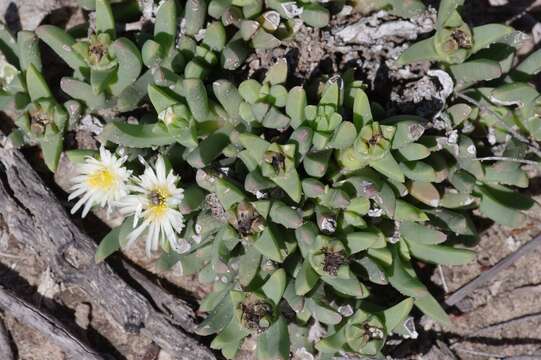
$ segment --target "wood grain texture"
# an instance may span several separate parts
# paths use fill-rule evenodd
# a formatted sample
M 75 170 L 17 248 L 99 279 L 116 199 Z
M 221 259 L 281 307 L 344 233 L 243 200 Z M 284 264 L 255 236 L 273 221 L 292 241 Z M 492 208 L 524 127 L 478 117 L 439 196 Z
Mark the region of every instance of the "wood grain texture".
M 69 358 L 91 360 L 102 360 L 106 358 L 90 348 L 73 335 L 58 321 L 42 312 L 36 307 L 19 298 L 14 294 L 0 286 L 0 309 L 7 312 L 12 316 L 22 323 L 47 335 L 48 339 L 53 343 L 59 346 Z M 1 356 L 6 356 L 3 352 Z M 10 357 L 5 358 L 10 360 Z

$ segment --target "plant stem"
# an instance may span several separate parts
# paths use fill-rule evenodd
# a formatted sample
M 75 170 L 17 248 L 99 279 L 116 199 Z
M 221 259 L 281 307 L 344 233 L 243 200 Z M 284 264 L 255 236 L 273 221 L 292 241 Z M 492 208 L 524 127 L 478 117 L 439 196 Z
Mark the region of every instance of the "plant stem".
M 514 158 L 499 156 L 489 156 L 491 157 L 486 157 L 476 158 L 476 160 L 483 161 L 503 161 L 516 162 L 524 164 L 533 165 L 540 165 L 540 163 L 536 161 L 523 159 Z

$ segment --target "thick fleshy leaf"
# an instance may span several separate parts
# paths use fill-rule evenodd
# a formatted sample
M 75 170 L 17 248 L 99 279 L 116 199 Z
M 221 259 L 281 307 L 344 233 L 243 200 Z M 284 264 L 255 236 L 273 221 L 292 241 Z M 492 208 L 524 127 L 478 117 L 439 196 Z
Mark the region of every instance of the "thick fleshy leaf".
M 299 227 L 303 224 L 303 220 L 301 214 L 296 210 L 287 205 L 279 201 L 273 203 L 269 214 L 271 218 L 275 223 L 280 224 L 288 228 L 295 229 Z
M 191 111 L 193 116 L 197 121 L 201 122 L 206 121 L 208 116 L 209 108 L 207 93 L 205 87 L 203 83 L 200 79 L 185 79 L 183 83 L 186 99 Z M 196 1 L 192 0 L 189 2 Z
M 256 49 L 271 49 L 280 46 L 281 42 L 280 40 L 271 34 L 262 29 L 257 30 L 252 39 L 252 46 Z
M 65 152 L 68 157 L 68 159 L 72 162 L 76 164 L 81 164 L 85 162 L 87 157 L 99 158 L 99 152 L 98 150 L 82 149 L 77 149 L 73 150 L 69 150 Z
M 396 207 L 394 219 L 401 221 L 423 222 L 428 220 L 428 216 L 423 211 L 411 204 L 403 200 L 397 199 L 396 202 Z
M 431 166 L 424 162 L 420 161 L 409 161 L 407 162 L 401 162 L 399 167 L 403 174 L 409 179 L 428 183 L 436 181 L 436 172 Z
M 141 55 L 139 50 L 134 43 L 126 38 L 120 38 L 113 43 L 110 48 L 111 54 L 117 58 L 119 64 L 116 75 L 116 81 L 110 85 L 111 93 L 116 96 L 120 95 L 126 88 L 137 80 L 141 72 L 143 65 Z
M 284 255 L 283 248 L 281 242 L 275 235 L 274 230 L 271 229 L 268 225 L 258 239 L 254 242 L 254 246 L 260 251 L 260 253 L 272 260 L 280 263 L 284 260 Z
M 336 149 L 345 149 L 353 144 L 357 136 L 357 132 L 355 126 L 352 122 L 343 121 L 335 131 L 331 140 L 329 144 L 332 147 Z
M 539 96 L 539 94 L 533 85 L 527 83 L 515 82 L 513 83 L 505 84 L 493 90 L 491 94 L 491 100 L 495 103 L 508 106 L 511 105 L 517 105 L 522 107 L 531 102 Z
M 448 315 L 434 298 L 430 295 L 424 297 L 415 299 L 415 305 L 424 313 L 433 319 L 439 322 L 444 325 L 450 326 L 452 323 Z
M 75 43 L 75 40 L 61 28 L 51 25 L 42 25 L 36 29 L 37 36 L 48 45 L 73 69 L 77 71 L 88 67 L 85 61 L 80 54 L 75 51 L 72 47 Z
M 232 117 L 235 123 L 239 117 L 239 107 L 242 100 L 238 91 L 236 87 L 230 81 L 226 80 L 218 80 L 213 83 L 213 91 L 216 97 L 220 103 L 231 117 Z
M 238 68 L 244 61 L 248 55 L 250 53 L 246 43 L 241 39 L 239 33 L 239 36 L 234 36 L 226 45 L 221 55 L 221 63 L 223 68 L 229 70 L 233 70 Z
M 302 126 L 295 129 L 291 135 L 289 141 L 290 143 L 295 144 L 298 152 L 302 157 L 306 155 L 312 146 L 313 130 L 308 127 Z
M 179 206 L 179 210 L 184 214 L 188 214 L 200 209 L 204 201 L 205 197 L 205 192 L 201 188 L 194 184 L 193 184 L 184 189 L 184 198 Z
M 17 34 L 17 43 L 19 54 L 20 69 L 24 71 L 28 69 L 29 65 L 32 64 L 38 72 L 42 70 L 42 64 L 39 47 L 39 42 L 37 37 L 34 32 L 26 31 L 19 31 Z M 4 53 L 3 52 L 1 44 L 0 45 L 0 52 Z
M 53 96 L 42 74 L 35 68 L 33 64 L 30 64 L 26 72 L 26 81 L 29 95 L 32 101 L 35 101 L 42 98 L 49 98 Z
M 404 174 L 399 165 L 389 152 L 383 159 L 375 161 L 371 161 L 369 165 L 376 170 L 386 176 L 390 178 L 399 182 L 405 182 Z
M 268 82 L 272 85 L 281 84 L 286 82 L 288 69 L 286 58 L 280 59 L 274 64 L 270 67 L 263 82 Z
M 456 82 L 456 90 L 464 89 L 480 81 L 487 81 L 499 78 L 503 74 L 500 64 L 496 61 L 488 59 L 478 59 L 476 60 L 472 60 L 461 64 L 451 65 L 449 68 Z
M 170 51 L 174 45 L 177 29 L 177 5 L 175 0 L 167 0 L 161 3 L 157 11 L 154 28 L 154 37 L 159 44 L 163 47 L 166 54 Z
M 113 67 L 106 69 L 94 69 L 94 68 L 90 70 L 90 83 L 94 93 L 99 94 L 103 92 L 109 84 L 110 80 L 111 80 L 116 69 Z
M 101 141 L 110 141 L 113 143 L 130 147 L 139 148 L 145 148 L 154 146 L 167 145 L 176 143 L 180 134 L 175 132 L 171 129 L 169 129 L 160 123 L 152 124 L 130 124 L 119 121 L 112 121 L 106 125 L 103 131 L 100 135 Z
M 287 323 L 283 316 L 279 316 L 278 320 L 273 323 L 267 330 L 258 336 L 257 341 L 257 359 L 260 360 L 272 359 L 281 360 L 287 360 L 289 357 L 289 350 L 290 344 Z
M 317 152 L 311 152 L 306 155 L 303 162 L 304 168 L 309 176 L 317 178 L 323 177 L 327 170 L 329 163 L 330 157 L 332 154 L 332 150 L 324 150 Z
M 207 336 L 222 331 L 230 322 L 234 315 L 234 310 L 231 298 L 227 293 L 222 299 L 218 305 L 210 312 L 205 320 L 199 325 L 195 331 L 198 335 Z
M 520 211 L 529 209 L 533 204 L 532 200 L 521 195 L 514 191 L 497 189 L 486 186 L 478 187 L 482 195 L 481 197 L 480 210 L 482 214 L 503 225 L 511 227 L 518 227 L 525 219 L 525 215 Z
M 406 319 L 414 305 L 414 300 L 411 298 L 407 298 L 399 303 L 383 311 L 382 312 L 385 328 L 387 333 L 390 333 Z
M 301 296 L 305 295 L 311 290 L 312 290 L 317 283 L 319 279 L 319 275 L 315 272 L 309 262 L 310 261 L 304 261 L 297 274 L 295 277 L 295 291 L 296 295 Z
M 270 143 L 263 139 L 255 135 L 244 133 L 239 136 L 239 141 L 254 159 L 260 164 L 263 160 L 264 156 L 270 145 Z
M 273 301 L 275 305 L 279 305 L 278 304 L 285 290 L 287 282 L 287 277 L 286 273 L 284 269 L 279 269 L 273 272 L 273 273 L 265 283 L 261 289 L 266 296 Z
M 329 10 L 324 7 L 318 3 L 308 3 L 303 6 L 303 11 L 301 15 L 302 20 L 308 25 L 312 27 L 319 28 L 327 26 L 329 22 L 330 16 Z
M 203 42 L 212 50 L 217 51 L 221 51 L 225 47 L 226 41 L 226 32 L 224 27 L 221 22 L 215 21 L 208 25 L 205 32 L 205 36 Z
M 424 159 L 430 155 L 430 150 L 425 146 L 421 144 L 417 143 L 410 143 L 398 149 L 399 153 L 408 161 L 414 161 Z
M 153 84 L 148 86 L 148 96 L 157 113 L 159 114 L 163 111 L 172 106 L 179 103 L 179 99 L 175 94 L 166 89 Z
M 429 38 L 415 43 L 412 45 L 402 53 L 398 60 L 399 65 L 403 65 L 424 60 L 430 61 L 431 60 L 438 60 L 439 56 L 434 46 L 434 38 Z
M 42 150 L 45 163 L 50 170 L 54 172 L 56 171 L 60 157 L 63 147 L 64 138 L 62 133 L 55 133 L 47 134 L 40 139 L 40 145 Z
M 425 297 L 429 294 L 426 288 L 417 277 L 410 263 L 402 259 L 396 246 L 392 246 L 392 266 L 386 270 L 388 280 L 394 288 L 404 295 L 416 298 L 420 298 Z
M 422 136 L 425 130 L 424 126 L 419 121 L 413 120 L 401 120 L 396 125 L 396 130 L 392 142 L 392 149 L 398 149 L 406 145 L 416 141 Z
M 135 109 L 142 101 L 147 94 L 147 89 L 148 85 L 154 81 L 153 77 L 152 70 L 149 69 L 134 83 L 126 88 L 117 98 L 116 106 L 120 112 L 125 112 L 130 111 Z
M 329 307 L 319 303 L 315 300 L 311 298 L 305 298 L 305 305 L 312 314 L 315 319 L 322 323 L 330 325 L 335 325 L 341 322 L 342 316 L 337 312 Z
M 408 184 L 408 191 L 411 196 L 423 203 L 429 206 L 434 207 L 438 207 L 441 197 L 438 190 L 432 183 L 426 182 L 417 181 L 413 181 Z
M 244 194 L 241 189 L 230 181 L 223 178 L 219 178 L 216 183 L 216 194 L 221 202 L 225 209 L 229 209 L 235 204 L 239 203 L 245 198 Z
M 3 23 L 0 27 L 0 51 L 5 57 L 8 62 L 16 67 L 19 67 L 19 51 L 16 40 L 9 30 Z
M 307 98 L 305 90 L 302 86 L 296 86 L 289 91 L 286 104 L 286 111 L 287 115 L 291 118 L 291 125 L 295 128 L 299 126 L 304 122 L 305 118 L 304 110 L 307 104 Z
M 185 5 L 186 33 L 192 36 L 196 35 L 204 26 L 207 12 L 207 4 L 206 0 L 188 0 Z
M 322 276 L 321 279 L 326 283 L 332 286 L 337 292 L 347 295 L 352 296 L 358 299 L 364 298 L 369 295 L 367 288 L 352 274 L 350 278 L 343 278 L 327 276 Z
M 239 321 L 236 317 L 233 317 L 229 323 L 212 341 L 210 345 L 211 349 L 221 350 L 222 354 L 227 358 L 230 359 L 234 358 L 240 347 L 243 338 L 249 335 L 248 331 L 242 327 Z
M 454 248 L 449 246 L 424 244 L 414 241 L 407 241 L 409 249 L 412 255 L 417 258 L 431 263 L 447 265 L 462 265 L 471 262 L 475 257 L 475 252 L 465 249 Z
M 109 33 L 113 38 L 115 35 L 115 21 L 112 10 L 111 5 L 109 0 L 95 0 L 96 16 L 96 33 Z
M 272 180 L 290 196 L 293 201 L 298 202 L 300 201 L 302 194 L 302 189 L 300 179 L 298 174 L 296 170 L 292 170 L 281 176 L 273 177 Z
M 485 174 L 484 181 L 488 183 L 493 183 L 505 185 L 511 185 L 519 187 L 524 188 L 528 187 L 529 180 L 527 175 L 525 171 L 521 169 L 521 164 L 519 163 L 507 161 L 501 161 L 485 168 Z
M 315 249 L 318 243 L 317 237 L 319 233 L 317 226 L 311 222 L 307 222 L 299 228 L 295 230 L 295 234 L 299 247 L 300 251 L 304 258 L 308 257 L 309 253 Z
M 505 25 L 499 24 L 488 24 L 472 28 L 473 36 L 473 45 L 472 52 L 475 53 L 485 48 L 488 48 L 492 44 L 496 42 L 506 35 L 511 34 L 514 30 L 513 28 Z
M 109 256 L 115 252 L 120 249 L 119 236 L 120 231 L 120 227 L 116 227 L 109 232 L 102 240 L 99 245 L 96 251 L 95 258 L 96 263 L 102 262 L 104 260 Z
M 426 226 L 413 222 L 405 221 L 400 224 L 400 231 L 403 238 L 410 242 L 416 242 L 420 244 L 424 244 L 428 245 L 435 244 L 439 244 L 445 242 L 448 236 L 444 233 Z
M 241 256 L 239 266 L 239 281 L 242 286 L 247 287 L 252 281 L 255 277 L 259 270 L 261 259 L 261 254 L 256 248 L 252 247 L 248 247 L 245 254 Z
M 522 73 L 529 75 L 535 75 L 541 71 L 541 49 L 539 49 L 531 54 L 517 66 L 515 70 Z
M 381 231 L 372 230 L 372 231 L 359 232 L 355 232 L 351 233 L 346 236 L 346 243 L 351 253 L 354 254 L 369 248 L 381 248 L 386 246 L 385 237 Z
M 434 223 L 436 225 L 445 229 L 448 229 L 458 234 L 463 235 L 471 236 L 476 235 L 476 231 L 475 226 L 472 221 L 469 217 L 461 213 L 445 209 L 441 209 L 429 210 L 426 211 L 431 215 L 431 219 Z
M 105 95 L 103 93 L 99 94 L 95 94 L 91 86 L 84 82 L 78 80 L 74 78 L 63 77 L 60 83 L 60 86 L 62 90 L 73 98 L 79 100 L 87 105 L 90 109 L 95 110 L 103 108 L 107 104 Z

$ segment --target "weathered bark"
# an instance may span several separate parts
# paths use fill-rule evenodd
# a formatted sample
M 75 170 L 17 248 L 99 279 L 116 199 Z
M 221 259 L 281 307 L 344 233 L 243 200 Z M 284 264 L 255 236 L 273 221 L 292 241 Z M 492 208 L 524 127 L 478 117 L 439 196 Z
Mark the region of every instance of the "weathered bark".
M 0 286 L 0 308 L 21 322 L 47 335 L 51 342 L 59 346 L 69 358 L 91 360 L 102 360 L 105 358 L 89 347 L 78 339 L 58 321 L 42 312 L 36 307 L 17 297 L 13 294 Z M 14 359 L 13 355 L 2 353 L 8 359 Z M 3 347 L 0 343 L 0 351 Z
M 96 245 L 92 239 L 78 229 L 72 222 L 63 208 L 34 171 L 20 152 L 10 147 L 8 142 L 0 137 L 0 212 L 11 234 L 27 246 L 32 248 L 48 261 L 54 280 L 66 287 L 78 288 L 87 294 L 89 301 L 105 310 L 128 332 L 139 332 L 149 337 L 157 344 L 177 359 L 215 359 L 214 354 L 209 349 L 187 334 L 193 329 L 195 316 L 192 309 L 183 302 L 166 293 L 131 266 L 127 265 L 128 270 L 148 293 L 158 309 L 153 308 L 153 304 L 130 286 L 105 263 L 95 264 L 94 259 Z
M 15 360 L 15 356 L 11 347 L 9 334 L 2 320 L 2 318 L 0 318 L 0 354 L 2 354 L 4 360 Z

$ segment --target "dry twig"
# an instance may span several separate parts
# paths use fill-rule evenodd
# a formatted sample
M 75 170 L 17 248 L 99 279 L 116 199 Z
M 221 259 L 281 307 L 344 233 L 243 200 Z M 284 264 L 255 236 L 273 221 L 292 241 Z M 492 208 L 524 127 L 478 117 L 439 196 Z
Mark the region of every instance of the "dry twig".
M 503 259 L 490 269 L 482 273 L 476 278 L 464 286 L 459 289 L 446 299 L 445 303 L 450 306 L 455 305 L 479 287 L 493 278 L 500 272 L 510 266 L 523 256 L 529 253 L 541 244 L 541 233 L 531 240 L 509 256 Z

